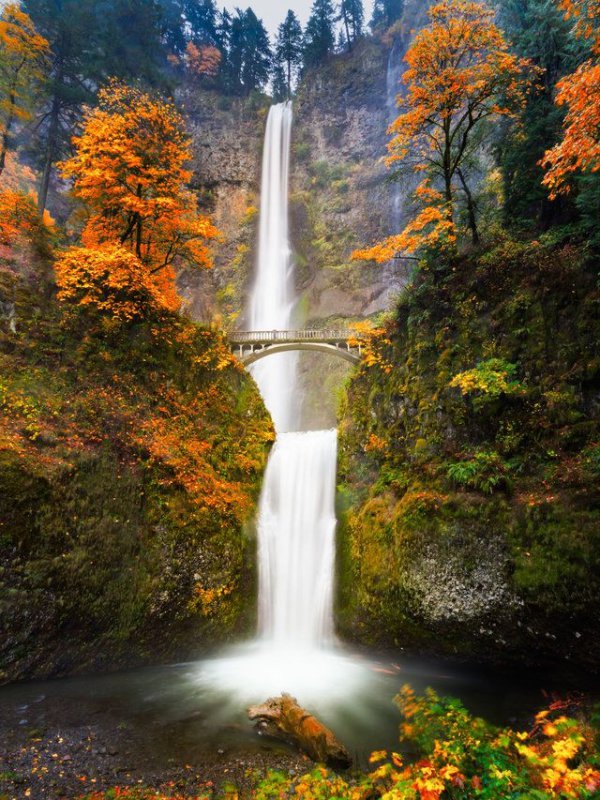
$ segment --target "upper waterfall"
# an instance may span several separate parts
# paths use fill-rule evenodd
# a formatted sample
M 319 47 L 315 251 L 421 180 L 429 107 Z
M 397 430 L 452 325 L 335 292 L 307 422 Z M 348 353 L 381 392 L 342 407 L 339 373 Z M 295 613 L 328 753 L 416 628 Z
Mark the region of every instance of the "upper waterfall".
M 249 305 L 251 330 L 284 330 L 292 328 L 293 314 L 296 300 L 294 291 L 292 255 L 289 239 L 288 208 L 289 162 L 293 114 L 291 101 L 271 106 L 267 122 L 263 155 L 257 269 Z M 297 357 L 295 353 L 273 356 L 254 366 L 251 371 L 258 384 L 265 403 L 271 414 L 278 432 L 294 430 L 298 424 L 295 385 Z

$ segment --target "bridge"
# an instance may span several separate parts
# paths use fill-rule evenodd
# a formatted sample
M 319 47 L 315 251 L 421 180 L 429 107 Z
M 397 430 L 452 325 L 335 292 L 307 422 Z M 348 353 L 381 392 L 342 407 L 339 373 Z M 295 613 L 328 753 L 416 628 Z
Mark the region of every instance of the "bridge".
M 361 345 L 356 337 L 356 333 L 348 329 L 330 330 L 309 330 L 302 330 L 240 331 L 229 332 L 228 337 L 233 351 L 245 365 L 249 366 L 261 359 L 273 354 L 292 351 L 315 351 L 337 356 L 353 364 L 357 364 L 360 360 L 361 352 Z

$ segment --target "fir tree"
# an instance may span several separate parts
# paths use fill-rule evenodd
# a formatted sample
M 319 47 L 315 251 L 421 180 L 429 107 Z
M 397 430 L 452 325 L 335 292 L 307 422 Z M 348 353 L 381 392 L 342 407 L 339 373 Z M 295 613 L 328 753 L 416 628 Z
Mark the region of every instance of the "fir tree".
M 294 83 L 302 63 L 303 47 L 303 35 L 300 23 L 293 11 L 289 10 L 285 20 L 279 27 L 275 51 L 274 88 L 275 95 L 275 81 L 281 81 L 282 75 L 285 86 L 285 97 L 291 98 Z M 278 74 L 280 69 L 283 75 Z
M 184 0 L 183 5 L 183 12 L 188 28 L 188 38 L 197 45 L 219 45 L 219 39 L 217 29 L 217 8 L 214 0 Z
M 539 224 L 545 228 L 557 215 L 561 217 L 565 205 L 564 201 L 550 202 L 547 189 L 542 185 L 543 170 L 539 163 L 545 151 L 560 139 L 563 111 L 553 103 L 554 88 L 560 77 L 573 69 L 577 61 L 576 45 L 570 34 L 570 26 L 553 0 L 503 0 L 500 9 L 500 19 L 515 50 L 542 70 L 536 84 L 529 93 L 518 123 L 507 126 L 506 133 L 498 145 L 505 189 L 505 213 L 507 222 L 520 225 Z
M 363 32 L 364 18 L 364 8 L 362 0 L 341 0 L 340 5 L 340 9 L 339 20 L 343 23 L 348 49 L 351 49 L 352 45 L 360 38 Z
M 402 13 L 404 5 L 404 0 L 375 0 L 370 26 L 373 31 L 380 29 L 386 29 L 399 19 Z
M 331 0 L 314 0 L 310 16 L 305 31 L 304 54 L 304 67 L 311 67 L 317 65 L 326 59 L 335 50 L 335 27 L 336 13 Z
M 234 92 L 249 95 L 253 90 L 262 89 L 269 80 L 272 57 L 268 34 L 262 21 L 258 19 L 252 9 L 248 8 L 245 12 L 237 9 L 232 21 L 229 35 L 228 66 L 228 80 L 230 90 Z

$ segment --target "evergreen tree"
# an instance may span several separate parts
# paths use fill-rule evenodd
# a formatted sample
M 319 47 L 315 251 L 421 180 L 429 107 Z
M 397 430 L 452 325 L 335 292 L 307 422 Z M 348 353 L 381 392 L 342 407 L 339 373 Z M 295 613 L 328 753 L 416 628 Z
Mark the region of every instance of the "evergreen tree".
M 154 0 L 112 0 L 108 6 L 102 7 L 93 2 L 95 13 L 95 35 L 99 38 L 100 58 L 95 71 L 104 81 L 108 78 L 118 78 L 125 81 L 136 80 L 155 86 L 162 82 L 167 49 L 182 53 L 186 43 L 183 37 L 181 9 L 178 2 L 169 2 Z
M 197 45 L 218 45 L 217 20 L 217 11 L 215 0 L 183 0 L 183 12 L 188 28 L 187 32 L 189 39 Z
M 274 102 L 280 103 L 290 98 L 289 90 L 289 86 L 284 68 L 280 63 L 276 63 L 273 70 L 272 81 L 272 94 Z
M 282 76 L 285 86 L 285 97 L 291 98 L 294 83 L 302 63 L 303 47 L 303 35 L 300 23 L 294 12 L 289 10 L 285 20 L 279 27 L 275 51 L 274 91 L 275 96 L 275 82 L 280 81 Z M 280 69 L 282 75 L 278 73 Z
M 158 0 L 158 12 L 160 16 L 160 29 L 162 41 L 168 50 L 174 53 L 181 55 L 185 49 L 186 41 L 184 28 L 183 7 L 183 0 Z M 153 3 L 150 3 L 150 13 L 156 13 L 152 8 Z
M 261 89 L 269 82 L 272 57 L 268 33 L 262 20 L 258 19 L 253 10 L 249 7 L 245 13 L 244 36 L 244 44 L 245 48 L 242 73 L 242 82 L 245 94 L 257 89 Z
M 352 45 L 360 38 L 363 32 L 364 18 L 364 8 L 362 0 L 341 0 L 340 9 L 339 20 L 343 23 L 348 49 L 351 49 Z
M 370 26 L 373 31 L 380 29 L 386 29 L 399 19 L 402 13 L 404 5 L 404 0 L 375 0 Z
M 248 8 L 245 12 L 237 9 L 231 21 L 231 26 L 229 34 L 229 46 L 227 56 L 227 78 L 228 88 L 233 92 L 247 95 L 254 90 L 263 88 L 269 80 L 272 57 L 268 34 L 262 21 L 258 19 L 252 9 Z
M 577 47 L 570 33 L 570 26 L 553 0 L 501 0 L 500 20 L 519 55 L 526 57 L 542 70 L 535 86 L 530 92 L 518 124 L 509 126 L 499 144 L 499 153 L 505 188 L 505 214 L 507 222 L 515 224 L 539 224 L 544 228 L 563 214 L 565 201 L 549 201 L 547 189 L 542 184 L 543 171 L 539 162 L 545 152 L 560 139 L 563 110 L 553 103 L 554 87 L 561 76 L 573 69 L 577 61 Z
M 166 53 L 163 43 L 165 24 L 164 7 L 155 0 L 111 0 L 101 5 L 93 0 L 23 0 L 23 10 L 30 16 L 39 32 L 49 41 L 51 50 L 51 65 L 45 88 L 46 103 L 40 112 L 34 126 L 35 133 L 31 145 L 42 174 L 38 195 L 39 210 L 45 209 L 54 164 L 70 154 L 71 140 L 80 122 L 83 104 L 93 103 L 96 89 L 110 76 L 155 85 L 162 83 Z
M 314 0 L 309 19 L 305 30 L 304 53 L 304 66 L 309 67 L 317 65 L 326 59 L 335 50 L 335 35 L 334 31 L 336 18 L 336 13 L 331 0 Z

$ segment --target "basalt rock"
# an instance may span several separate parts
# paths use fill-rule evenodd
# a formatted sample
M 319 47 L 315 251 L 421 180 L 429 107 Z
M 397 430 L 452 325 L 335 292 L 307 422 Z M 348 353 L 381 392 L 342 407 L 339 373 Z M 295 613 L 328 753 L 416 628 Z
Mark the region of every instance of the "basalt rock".
M 262 705 L 250 707 L 247 712 L 250 719 L 256 722 L 259 733 L 269 735 L 289 742 L 299 747 L 314 760 L 331 766 L 345 768 L 350 766 L 351 758 L 347 750 L 337 739 L 333 732 L 306 710 L 299 705 L 296 699 L 285 693 L 279 697 L 270 698 Z

